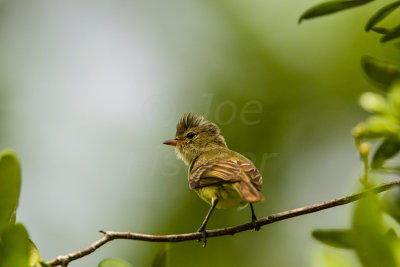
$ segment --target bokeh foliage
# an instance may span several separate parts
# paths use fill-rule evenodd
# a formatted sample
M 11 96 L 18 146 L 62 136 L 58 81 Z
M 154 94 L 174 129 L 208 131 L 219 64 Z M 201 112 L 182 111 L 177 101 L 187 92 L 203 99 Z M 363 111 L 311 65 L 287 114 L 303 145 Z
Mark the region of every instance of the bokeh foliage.
M 20 223 L 16 223 L 16 212 L 18 204 L 21 182 L 21 173 L 19 163 L 15 153 L 9 150 L 5 150 L 0 153 L 0 266 L 3 267 L 9 266 L 22 267 L 33 266 L 38 267 L 43 266 L 40 257 L 39 251 L 30 239 L 25 227 Z
M 296 21 L 287 18 L 291 8 L 278 12 L 273 7 L 269 17 L 274 13 L 285 17 L 286 24 L 279 24 L 272 20 L 252 20 L 257 12 L 249 12 L 251 2 L 209 1 L 207 8 L 216 14 L 224 28 L 224 35 L 217 31 L 213 34 L 225 37 L 209 45 L 211 49 L 201 53 L 196 48 L 208 45 L 207 40 L 197 36 L 195 45 L 179 47 L 178 59 L 174 58 L 171 62 L 184 62 L 180 75 L 186 79 L 177 86 L 182 89 L 174 97 L 176 102 L 168 102 L 168 108 L 178 107 L 177 115 L 169 113 L 167 131 L 151 139 L 152 132 L 160 132 L 159 119 L 151 117 L 144 111 L 140 115 L 147 118 L 146 124 L 139 128 L 136 124 L 129 138 L 120 138 L 122 146 L 144 156 L 138 161 L 130 160 L 129 164 L 140 163 L 134 167 L 134 179 L 156 180 L 153 184 L 136 188 L 130 185 L 124 184 L 126 191 L 120 193 L 124 198 L 116 198 L 125 218 L 111 214 L 115 207 L 109 208 L 105 220 L 122 222 L 128 230 L 150 233 L 166 233 L 191 232 L 197 228 L 208 208 L 197 196 L 188 190 L 185 178 L 187 173 L 180 161 L 168 167 L 180 170 L 172 175 L 166 175 L 160 167 L 165 167 L 164 162 L 156 166 L 153 176 L 144 167 L 156 161 L 155 157 L 137 148 L 138 143 L 128 143 L 142 128 L 146 137 L 146 148 L 153 142 L 160 143 L 174 134 L 174 126 L 181 113 L 193 110 L 218 123 L 231 148 L 243 153 L 254 161 L 263 173 L 266 202 L 255 206 L 258 216 L 326 199 L 329 193 L 336 198 L 336 192 L 328 192 L 333 184 L 344 183 L 328 171 L 320 172 L 327 161 L 333 170 L 341 169 L 340 155 L 332 154 L 332 146 L 345 143 L 348 136 L 339 134 L 348 130 L 360 116 L 354 102 L 357 95 L 370 86 L 364 82 L 357 61 L 360 47 L 366 45 L 374 51 L 375 47 L 362 38 L 354 38 L 354 47 L 343 50 L 327 42 L 325 48 L 321 48 L 324 40 L 314 33 L 301 39 L 285 26 Z M 196 242 L 171 245 L 171 266 L 263 266 L 267 263 L 282 266 L 308 266 L 307 241 L 309 231 L 296 227 L 301 224 L 318 225 L 321 217 L 312 217 L 317 219 L 300 218 L 293 221 L 267 227 L 258 233 L 246 233 L 233 237 L 224 237 L 211 240 L 205 251 Z M 385 222 L 381 223 L 382 211 L 378 210 L 377 215 L 366 218 L 354 213 L 352 226 L 344 229 L 314 232 L 314 236 L 336 246 L 351 246 L 363 263 L 371 260 L 361 252 L 376 248 L 357 246 L 349 243 L 358 241 L 346 234 L 354 228 L 379 225 L 380 231 L 371 231 L 372 235 L 360 236 L 361 241 L 371 241 L 383 235 L 395 236 Z M 366 76 L 385 91 L 363 95 L 360 101 L 364 107 L 370 107 L 370 102 L 376 103 L 386 110 L 390 97 L 385 92 L 394 90 L 392 84 L 398 72 L 396 65 L 373 57 L 361 59 Z M 137 242 L 133 250 L 126 242 L 120 252 L 135 265 L 144 266 L 167 259 L 165 252 L 156 253 L 158 246 Z M 246 222 L 249 217 L 249 210 L 218 211 L 210 223 L 210 227 L 220 227 Z M 378 23 L 398 6 L 395 2 L 375 12 L 365 27 L 381 34 L 387 40 L 396 36 L 396 28 L 377 27 Z M 332 1 L 303 15 L 302 19 L 362 5 L 371 1 Z M 396 154 L 395 137 L 386 139 L 384 132 L 376 141 L 389 143 L 373 154 L 372 161 L 377 166 L 385 166 L 386 160 Z M 261 121 L 254 125 L 244 123 L 240 113 L 250 101 L 259 101 L 262 106 L 262 113 L 249 114 L 248 121 Z M 171 35 L 167 28 L 164 39 L 157 43 L 173 46 L 184 42 L 185 34 Z M 374 113 L 383 124 L 383 131 L 394 133 L 386 119 L 395 116 L 392 110 Z M 105 222 L 98 218 L 99 223 L 90 227 L 84 217 L 78 217 L 79 226 L 64 226 L 94 232 Z M 387 194 L 384 203 L 391 215 L 398 213 L 396 195 Z M 388 264 L 393 264 L 392 242 L 383 238 L 382 248 Z M 332 54 L 331 58 L 319 64 L 313 53 L 317 48 L 326 50 L 323 54 Z M 170 25 L 161 16 L 154 16 L 153 21 L 162 29 Z M 117 177 L 111 160 L 102 164 L 113 171 L 106 179 L 113 179 L 117 183 Z M 350 33 L 339 31 L 330 32 L 323 29 L 328 41 L 329 34 L 351 38 Z M 88 195 L 95 183 L 99 188 L 106 182 L 95 179 L 87 190 L 82 186 L 82 191 Z M 173 152 L 157 146 L 157 155 L 163 154 L 174 160 Z M 307 52 L 300 56 L 291 44 L 307 46 Z M 140 213 L 132 207 L 138 202 L 147 208 L 146 213 Z M 147 217 L 148 227 L 136 229 L 137 217 L 143 222 Z M 370 146 L 362 140 L 363 147 L 367 149 L 368 171 L 370 171 Z M 68 242 L 67 238 L 57 244 L 57 252 L 66 250 L 62 246 Z M 26 241 L 26 236 L 19 225 L 16 236 Z M 108 259 L 101 264 L 126 264 L 114 259 Z M 371 225 L 359 226 L 360 219 L 371 219 Z M 104 206 L 94 205 L 90 211 L 98 209 L 104 214 Z M 73 233 L 66 228 L 57 228 L 57 232 Z M 308 181 L 312 170 L 316 180 Z M 80 126 L 71 130 L 72 134 L 81 130 Z M 99 149 L 96 154 L 105 154 L 106 149 Z M 88 266 L 78 261 L 70 265 Z M 256 8 L 266 19 L 265 10 Z M 142 198 L 136 197 L 140 192 L 147 192 Z M 305 196 L 299 203 L 296 194 Z M 159 106 L 151 102 L 150 108 L 155 109 Z M 63 33 L 55 23 L 57 34 Z M 122 162 L 124 157 L 111 156 Z M 178 28 L 184 18 L 178 17 Z M 226 101 L 234 105 L 221 106 Z M 50 174 L 54 178 L 60 174 L 55 172 Z M 56 191 L 52 188 L 46 188 L 49 193 Z M 358 21 L 356 17 L 347 26 Z M 340 142 L 335 141 L 334 136 L 339 136 Z M 101 257 L 115 256 L 105 253 Z M 279 39 L 280 50 L 275 46 Z M 150 158 L 147 165 L 143 158 Z M 104 14 L 113 13 L 110 8 Z M 315 149 L 327 147 L 326 151 Z M 364 202 L 369 205 L 376 200 Z M 56 247 L 52 241 L 49 248 Z M 302 29 L 313 26 L 303 25 Z M 298 165 L 294 170 L 289 167 Z M 144 137 L 138 139 L 144 143 Z
M 50 266 L 40 258 L 39 250 L 29 237 L 28 233 L 23 224 L 16 222 L 16 214 L 18 203 L 21 184 L 21 172 L 19 162 L 15 153 L 9 150 L 5 150 L 0 153 L 0 231 L 0 267 L 43 267 Z M 168 267 L 169 259 L 169 246 L 165 246 L 154 258 L 152 266 L 163 267 Z M 129 267 L 131 265 L 121 260 L 112 258 L 108 258 L 99 263 L 98 267 Z
M 364 121 L 355 126 L 352 131 L 361 158 L 364 164 L 364 173 L 360 180 L 362 189 L 367 189 L 375 185 L 381 179 L 375 174 L 381 170 L 393 169 L 398 174 L 398 166 L 387 167 L 388 161 L 400 152 L 400 69 L 399 65 L 369 56 L 364 56 L 361 60 L 361 65 L 364 72 L 369 79 L 378 89 L 383 90 L 379 93 L 368 92 L 361 95 L 360 104 L 363 109 L 372 114 Z M 398 221 L 399 211 L 399 199 L 398 188 L 386 193 L 380 198 L 376 195 L 370 195 L 358 202 L 353 212 L 351 229 L 314 230 L 311 235 L 321 242 L 332 247 L 353 250 L 358 258 L 360 265 L 368 267 L 379 266 L 400 266 L 400 240 L 398 236 L 398 225 L 393 225 L 383 214 L 387 214 Z M 383 35 L 380 42 L 385 42 L 400 37 L 399 25 L 392 28 L 375 27 L 378 23 L 400 6 L 400 2 L 396 1 L 381 8 L 370 18 L 365 26 L 366 31 L 372 30 Z M 373 1 L 329 1 L 308 9 L 301 17 L 299 21 L 336 12 L 353 7 L 363 5 Z M 343 263 L 337 264 L 327 258 L 323 265 L 330 266 L 342 266 Z
M 396 10 L 400 5 L 400 1 L 394 1 L 382 7 L 373 14 L 367 22 L 365 26 L 366 32 L 371 30 L 383 35 L 380 40 L 381 42 L 385 42 L 393 40 L 400 37 L 400 24 L 390 28 L 386 27 L 377 27 L 376 25 Z M 300 16 L 299 23 L 303 20 L 308 19 L 314 18 L 342 11 L 347 9 L 364 5 L 374 1 L 375 0 L 337 0 L 335 1 L 330 1 L 324 2 L 311 8 L 306 11 Z

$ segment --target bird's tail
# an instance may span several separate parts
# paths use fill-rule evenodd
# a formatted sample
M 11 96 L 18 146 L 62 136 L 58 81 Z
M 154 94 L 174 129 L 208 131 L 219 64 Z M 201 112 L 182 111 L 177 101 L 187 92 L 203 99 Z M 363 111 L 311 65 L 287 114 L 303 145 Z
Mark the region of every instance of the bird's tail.
M 261 194 L 251 183 L 252 182 L 243 181 L 239 181 L 241 182 L 236 183 L 236 188 L 242 197 L 245 201 L 250 203 L 263 201 L 265 199 L 264 198 Z

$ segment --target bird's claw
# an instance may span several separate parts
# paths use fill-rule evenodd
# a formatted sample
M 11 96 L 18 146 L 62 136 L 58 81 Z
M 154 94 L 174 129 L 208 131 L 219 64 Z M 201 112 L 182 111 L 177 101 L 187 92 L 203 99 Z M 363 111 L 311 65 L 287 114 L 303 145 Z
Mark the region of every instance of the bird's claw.
M 202 234 L 202 238 L 201 238 L 197 240 L 199 242 L 203 242 L 203 245 L 202 245 L 204 249 L 206 247 L 207 239 L 207 235 L 206 230 L 200 228 L 197 232 L 203 233 Z
M 202 245 L 204 249 L 206 247 L 207 241 L 207 235 L 205 230 L 203 231 L 202 232 L 202 237 L 203 245 Z

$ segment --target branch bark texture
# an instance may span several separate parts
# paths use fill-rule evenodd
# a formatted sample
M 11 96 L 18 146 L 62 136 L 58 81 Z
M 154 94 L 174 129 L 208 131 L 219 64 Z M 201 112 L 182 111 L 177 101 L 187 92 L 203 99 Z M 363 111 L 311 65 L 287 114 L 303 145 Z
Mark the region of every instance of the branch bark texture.
M 124 239 L 137 240 L 151 242 L 181 242 L 193 240 L 198 240 L 202 238 L 202 233 L 198 232 L 181 234 L 161 235 L 142 234 L 129 232 L 103 231 L 99 231 L 104 235 L 100 239 L 83 249 L 63 256 L 59 256 L 47 262 L 51 266 L 67 266 L 70 262 L 88 255 L 92 253 L 105 244 L 116 239 Z M 291 218 L 316 212 L 326 209 L 347 204 L 358 200 L 366 196 L 371 193 L 379 193 L 388 190 L 393 187 L 400 184 L 400 180 L 388 183 L 384 183 L 378 186 L 362 192 L 339 198 L 328 201 L 315 204 L 273 214 L 267 217 L 261 218 L 257 221 L 260 226 L 264 226 L 273 223 Z M 253 229 L 253 225 L 252 222 L 236 226 L 211 230 L 207 230 L 207 238 L 234 234 Z

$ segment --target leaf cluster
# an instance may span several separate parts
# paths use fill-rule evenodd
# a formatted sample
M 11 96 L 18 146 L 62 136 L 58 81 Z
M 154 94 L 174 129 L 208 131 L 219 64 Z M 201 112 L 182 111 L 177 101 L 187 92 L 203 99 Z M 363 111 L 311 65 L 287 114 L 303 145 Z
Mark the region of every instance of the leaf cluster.
M 371 81 L 375 83 L 378 88 L 382 89 L 384 94 L 380 94 L 371 92 L 367 92 L 361 95 L 360 100 L 360 104 L 364 110 L 373 114 L 364 121 L 354 127 L 352 133 L 355 139 L 357 146 L 361 153 L 361 157 L 365 157 L 370 152 L 368 148 L 370 145 L 369 141 L 380 141 L 369 164 L 372 169 L 377 169 L 382 168 L 386 161 L 398 154 L 400 149 L 400 66 L 370 57 L 363 57 L 361 63 L 364 71 Z M 366 151 L 362 150 L 364 146 L 368 149 Z
M 28 233 L 23 224 L 19 223 L 16 223 L 16 214 L 21 184 L 21 173 L 18 159 L 13 151 L 5 150 L 0 155 L 0 267 L 6 267 L 10 266 L 17 267 L 24 267 L 31 266 L 38 267 L 49 266 L 41 260 L 38 249 L 30 239 Z
M 9 150 L 6 150 L 0 153 L 0 267 L 46 267 L 51 266 L 42 260 L 38 249 L 29 237 L 29 235 L 24 225 L 20 223 L 16 223 L 16 213 L 18 205 L 21 183 L 21 174 L 19 161 L 15 153 Z M 164 246 L 154 258 L 152 266 L 168 266 L 169 262 L 169 246 Z M 121 260 L 109 258 L 102 261 L 98 266 L 101 267 L 129 267 L 131 265 Z
M 366 23 L 364 27 L 367 32 L 371 30 L 379 34 L 382 34 L 380 41 L 385 42 L 393 40 L 400 37 L 400 24 L 396 26 L 392 27 L 378 27 L 377 24 L 395 11 L 400 5 L 400 1 L 396 1 L 382 7 L 374 13 Z M 326 15 L 338 12 L 352 8 L 361 6 L 369 3 L 375 0 L 337 0 L 335 1 L 327 1 L 316 5 L 306 10 L 300 17 L 298 21 L 300 23 L 304 20 L 315 18 Z
M 358 202 L 353 213 L 351 228 L 347 229 L 315 230 L 312 232 L 312 236 L 319 241 L 325 244 L 336 248 L 349 249 L 355 252 L 362 266 L 369 267 L 383 266 L 392 267 L 400 266 L 400 259 L 397 255 L 400 248 L 400 240 L 393 228 L 388 227 L 383 218 L 384 211 L 381 206 L 381 202 L 376 195 L 371 194 L 366 198 Z
M 361 60 L 361 66 L 368 79 L 379 89 L 381 93 L 367 92 L 362 94 L 359 100 L 361 107 L 372 115 L 356 125 L 352 130 L 352 134 L 364 165 L 364 174 L 361 180 L 364 187 L 374 186 L 368 179 L 371 172 L 384 169 L 390 160 L 400 152 L 400 66 L 383 60 L 368 56 L 364 56 Z M 362 266 L 370 267 L 379 266 L 400 266 L 400 258 L 398 254 L 400 247 L 400 241 L 396 232 L 400 225 L 390 226 L 385 218 L 384 214 L 388 214 L 400 224 L 400 188 L 387 192 L 380 200 L 377 195 L 372 195 L 358 202 L 353 213 L 351 227 L 347 229 L 315 230 L 311 233 L 314 238 L 327 245 L 333 247 L 354 250 Z M 374 13 L 366 23 L 364 27 L 366 31 L 373 31 L 382 35 L 380 42 L 386 42 L 400 37 L 400 24 L 390 28 L 376 26 L 400 7 L 400 1 L 396 1 L 382 7 Z M 324 2 L 308 9 L 300 16 L 299 23 L 306 20 L 364 5 L 374 0 L 339 0 Z M 331 266 L 337 266 L 331 262 L 325 262 Z M 394 168 L 400 171 L 400 165 Z

